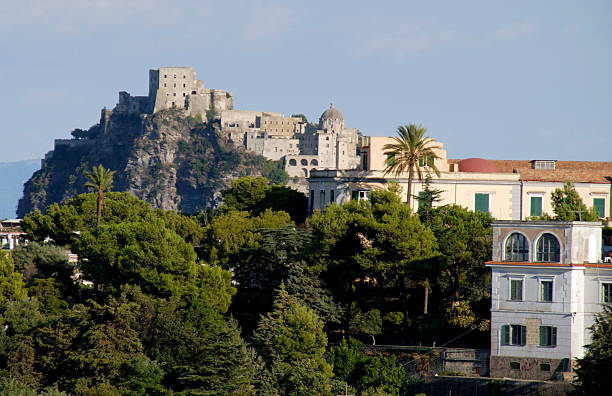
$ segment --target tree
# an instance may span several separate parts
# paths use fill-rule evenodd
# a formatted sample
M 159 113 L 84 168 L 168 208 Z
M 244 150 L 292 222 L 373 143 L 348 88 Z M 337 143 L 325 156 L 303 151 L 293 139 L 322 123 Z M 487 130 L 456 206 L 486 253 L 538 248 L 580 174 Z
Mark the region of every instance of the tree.
M 592 332 L 592 342 L 587 347 L 586 353 L 583 358 L 577 359 L 577 366 L 575 370 L 576 377 L 577 393 L 584 395 L 590 395 L 607 394 L 612 388 L 612 308 L 608 305 L 604 305 L 601 313 L 597 315 L 594 325 L 590 328 Z
M 25 216 L 22 225 L 23 229 L 28 235 L 29 239 L 41 243 L 50 238 L 57 246 L 64 246 L 72 244 L 77 238 L 78 233 L 94 228 L 97 220 L 97 195 L 92 193 L 80 194 L 76 197 L 71 199 L 63 205 L 53 204 L 48 207 L 45 214 L 36 211 Z M 125 221 L 141 221 L 152 212 L 150 205 L 138 199 L 130 193 L 107 192 L 104 196 L 104 210 L 101 216 L 105 223 L 117 223 Z
M 425 178 L 424 187 L 422 192 L 419 197 L 419 204 L 418 208 L 417 213 L 422 223 L 428 226 L 430 225 L 433 215 L 434 207 L 434 203 L 441 201 L 440 195 L 443 191 L 431 187 L 431 175 L 427 174 Z
M 439 171 L 435 165 L 435 161 L 438 157 L 433 150 L 440 147 L 432 145 L 433 139 L 425 136 L 427 129 L 421 125 L 410 124 L 397 127 L 398 137 L 393 138 L 396 143 L 387 144 L 383 147 L 384 153 L 388 158 L 384 174 L 392 173 L 398 176 L 407 171 L 408 173 L 407 203 L 410 208 L 412 195 L 412 181 L 416 172 L 417 177 L 421 182 L 423 179 L 423 173 L 419 161 L 423 162 L 426 167 L 427 174 L 432 171 L 439 176 Z
M 196 257 L 193 247 L 173 231 L 165 227 L 163 221 L 153 221 L 147 222 L 126 222 L 115 224 L 103 225 L 93 230 L 82 233 L 74 248 L 82 260 L 81 266 L 84 278 L 93 281 L 95 285 L 102 285 L 111 293 L 119 291 L 121 284 L 139 284 L 144 292 L 161 297 L 182 296 L 193 293 L 195 289 L 195 277 L 198 268 L 195 261 Z
M 492 217 L 487 213 L 473 212 L 457 205 L 447 205 L 433 210 L 430 222 L 430 228 L 438 241 L 438 245 L 443 257 L 439 262 L 439 267 L 437 273 L 431 280 L 432 286 L 441 294 L 436 297 L 440 308 L 450 308 L 446 311 L 449 315 L 448 320 L 460 323 L 473 316 L 469 313 L 470 306 L 469 301 L 475 305 L 483 301 L 483 311 L 478 314 L 480 319 L 489 312 L 488 293 L 490 275 L 483 263 L 491 258 Z
M 92 168 L 92 171 L 85 172 L 85 176 L 89 180 L 85 183 L 85 187 L 90 188 L 96 191 L 98 196 L 97 203 L 97 226 L 100 226 L 104 202 L 104 191 L 111 189 L 113 184 L 113 176 L 115 172 L 104 168 L 101 164 Z
M 0 249 L 0 305 L 8 300 L 18 300 L 27 297 L 27 292 L 20 273 L 16 271 L 12 260 L 8 253 Z
M 555 215 L 555 219 L 559 221 L 595 221 L 599 220 L 599 216 L 595 208 L 588 209 L 578 194 L 574 187 L 573 183 L 568 181 L 562 189 L 555 189 L 551 196 L 551 201 Z
M 396 359 L 392 356 L 386 357 L 379 353 L 377 353 L 365 362 L 363 369 L 363 375 L 360 380 L 361 383 L 360 388 L 363 390 L 382 390 L 385 394 L 394 395 L 398 395 L 404 381 L 406 374 L 402 365 L 397 363 Z
M 270 186 L 268 180 L 261 176 L 257 177 L 245 177 L 232 181 L 232 187 L 222 192 L 224 203 L 220 211 L 234 210 L 243 211 L 247 211 L 253 216 L 257 216 L 269 209 L 273 211 L 283 211 L 288 213 L 293 221 L 297 224 L 302 224 L 305 220 L 307 215 L 308 198 L 302 193 L 285 186 L 277 185 Z
M 279 385 L 277 390 L 280 395 L 330 394 L 330 380 L 333 375 L 331 367 L 323 357 L 327 343 L 327 338 L 322 329 L 323 324 L 314 312 L 298 302 L 296 298 L 288 294 L 282 284 L 274 302 L 274 310 L 261 319 L 258 327 L 253 336 L 255 347 L 264 359 L 270 371 L 276 373 L 275 383 Z
M 339 323 L 343 313 L 342 307 L 334 301 L 330 291 L 317 275 L 310 273 L 305 261 L 300 261 L 291 264 L 288 273 L 286 284 L 286 289 L 288 293 L 298 298 L 300 302 L 315 312 L 324 324 L 331 323 Z

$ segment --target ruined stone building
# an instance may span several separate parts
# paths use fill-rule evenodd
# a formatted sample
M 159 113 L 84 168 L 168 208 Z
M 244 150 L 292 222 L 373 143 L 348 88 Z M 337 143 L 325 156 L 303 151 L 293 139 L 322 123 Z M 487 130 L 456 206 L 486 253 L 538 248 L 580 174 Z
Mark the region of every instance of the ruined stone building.
M 233 109 L 233 97 L 231 93 L 221 90 L 205 88 L 203 80 L 197 80 L 195 70 L 189 67 L 164 67 L 157 69 L 149 70 L 149 96 L 132 96 L 128 93 L 123 91 L 119 93 L 119 102 L 114 110 L 121 113 L 132 114 L 152 114 L 161 110 L 173 108 L 185 109 L 188 115 L 200 114 L 204 118 L 209 110 L 214 110 L 216 114 L 220 114 L 223 110 Z
M 241 145 L 249 150 L 273 160 L 284 159 L 285 169 L 290 177 L 305 178 L 309 177 L 311 171 L 317 169 L 353 169 L 358 167 L 360 158 L 358 153 L 359 137 L 356 129 L 346 128 L 342 114 L 331 104 L 329 108 L 322 113 L 318 125 L 310 125 L 300 117 L 285 117 L 278 113 L 261 112 L 241 110 L 226 110 L 221 113 L 221 126 L 228 139 L 237 145 Z

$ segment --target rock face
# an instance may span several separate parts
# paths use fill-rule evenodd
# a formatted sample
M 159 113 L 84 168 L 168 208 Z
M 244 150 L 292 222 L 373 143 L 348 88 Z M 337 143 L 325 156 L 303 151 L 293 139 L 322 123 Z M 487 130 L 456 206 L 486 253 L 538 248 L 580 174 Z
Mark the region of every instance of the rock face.
M 220 191 L 228 187 L 233 179 L 238 177 L 262 175 L 274 182 L 286 181 L 287 177 L 280 164 L 236 148 L 220 136 L 218 123 L 213 122 L 206 124 L 185 115 L 184 111 L 179 109 L 169 109 L 147 116 L 119 114 L 103 109 L 100 122 L 86 131 L 79 131 L 78 135 L 82 139 L 56 140 L 55 149 L 47 155 L 40 169 L 25 183 L 23 196 L 19 201 L 17 213 L 20 218 L 34 209 L 44 211 L 51 203 L 62 202 L 84 191 L 85 174 L 92 166 L 100 164 L 115 171 L 113 191 L 128 191 L 157 208 L 182 211 L 190 213 L 218 206 L 221 201 Z

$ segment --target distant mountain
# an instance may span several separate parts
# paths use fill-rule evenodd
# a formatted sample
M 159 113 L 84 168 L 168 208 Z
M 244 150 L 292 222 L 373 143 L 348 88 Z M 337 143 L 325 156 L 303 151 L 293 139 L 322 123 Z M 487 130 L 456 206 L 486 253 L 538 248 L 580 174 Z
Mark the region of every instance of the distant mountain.
M 21 161 L 4 163 L 0 162 L 0 219 L 11 218 L 16 218 L 16 213 L 18 201 L 22 195 L 24 184 L 40 166 L 40 160 L 25 160 Z
M 50 204 L 64 202 L 80 193 L 85 192 L 85 172 L 98 164 L 115 171 L 113 191 L 127 191 L 157 208 L 191 213 L 214 208 L 221 203 L 221 190 L 228 188 L 234 178 L 261 175 L 276 183 L 287 181 L 288 177 L 281 162 L 270 161 L 261 156 L 234 147 L 221 133 L 219 120 L 203 124 L 201 119 L 186 116 L 184 110 L 170 108 L 148 116 L 126 115 L 108 110 L 104 112 L 100 122 L 86 131 L 78 130 L 73 133 L 75 139 L 56 140 L 54 151 L 47 154 L 41 169 L 35 172 L 26 183 L 18 207 L 20 217 L 36 209 L 44 211 Z

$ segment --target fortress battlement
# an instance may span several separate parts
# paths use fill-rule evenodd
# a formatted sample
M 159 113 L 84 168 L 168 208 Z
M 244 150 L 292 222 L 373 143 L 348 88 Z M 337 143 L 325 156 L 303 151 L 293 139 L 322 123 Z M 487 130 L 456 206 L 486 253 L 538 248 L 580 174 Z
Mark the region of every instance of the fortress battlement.
M 164 67 L 156 69 L 150 69 L 149 74 L 149 96 L 132 96 L 127 92 L 123 91 L 119 92 L 119 101 L 114 110 L 124 114 L 153 114 L 161 110 L 175 108 L 185 109 L 188 115 L 193 115 L 199 114 L 205 118 L 208 111 L 213 110 L 215 115 L 220 115 L 223 110 L 233 110 L 233 94 L 223 90 L 205 88 L 203 80 L 197 80 L 195 70 L 190 67 Z

